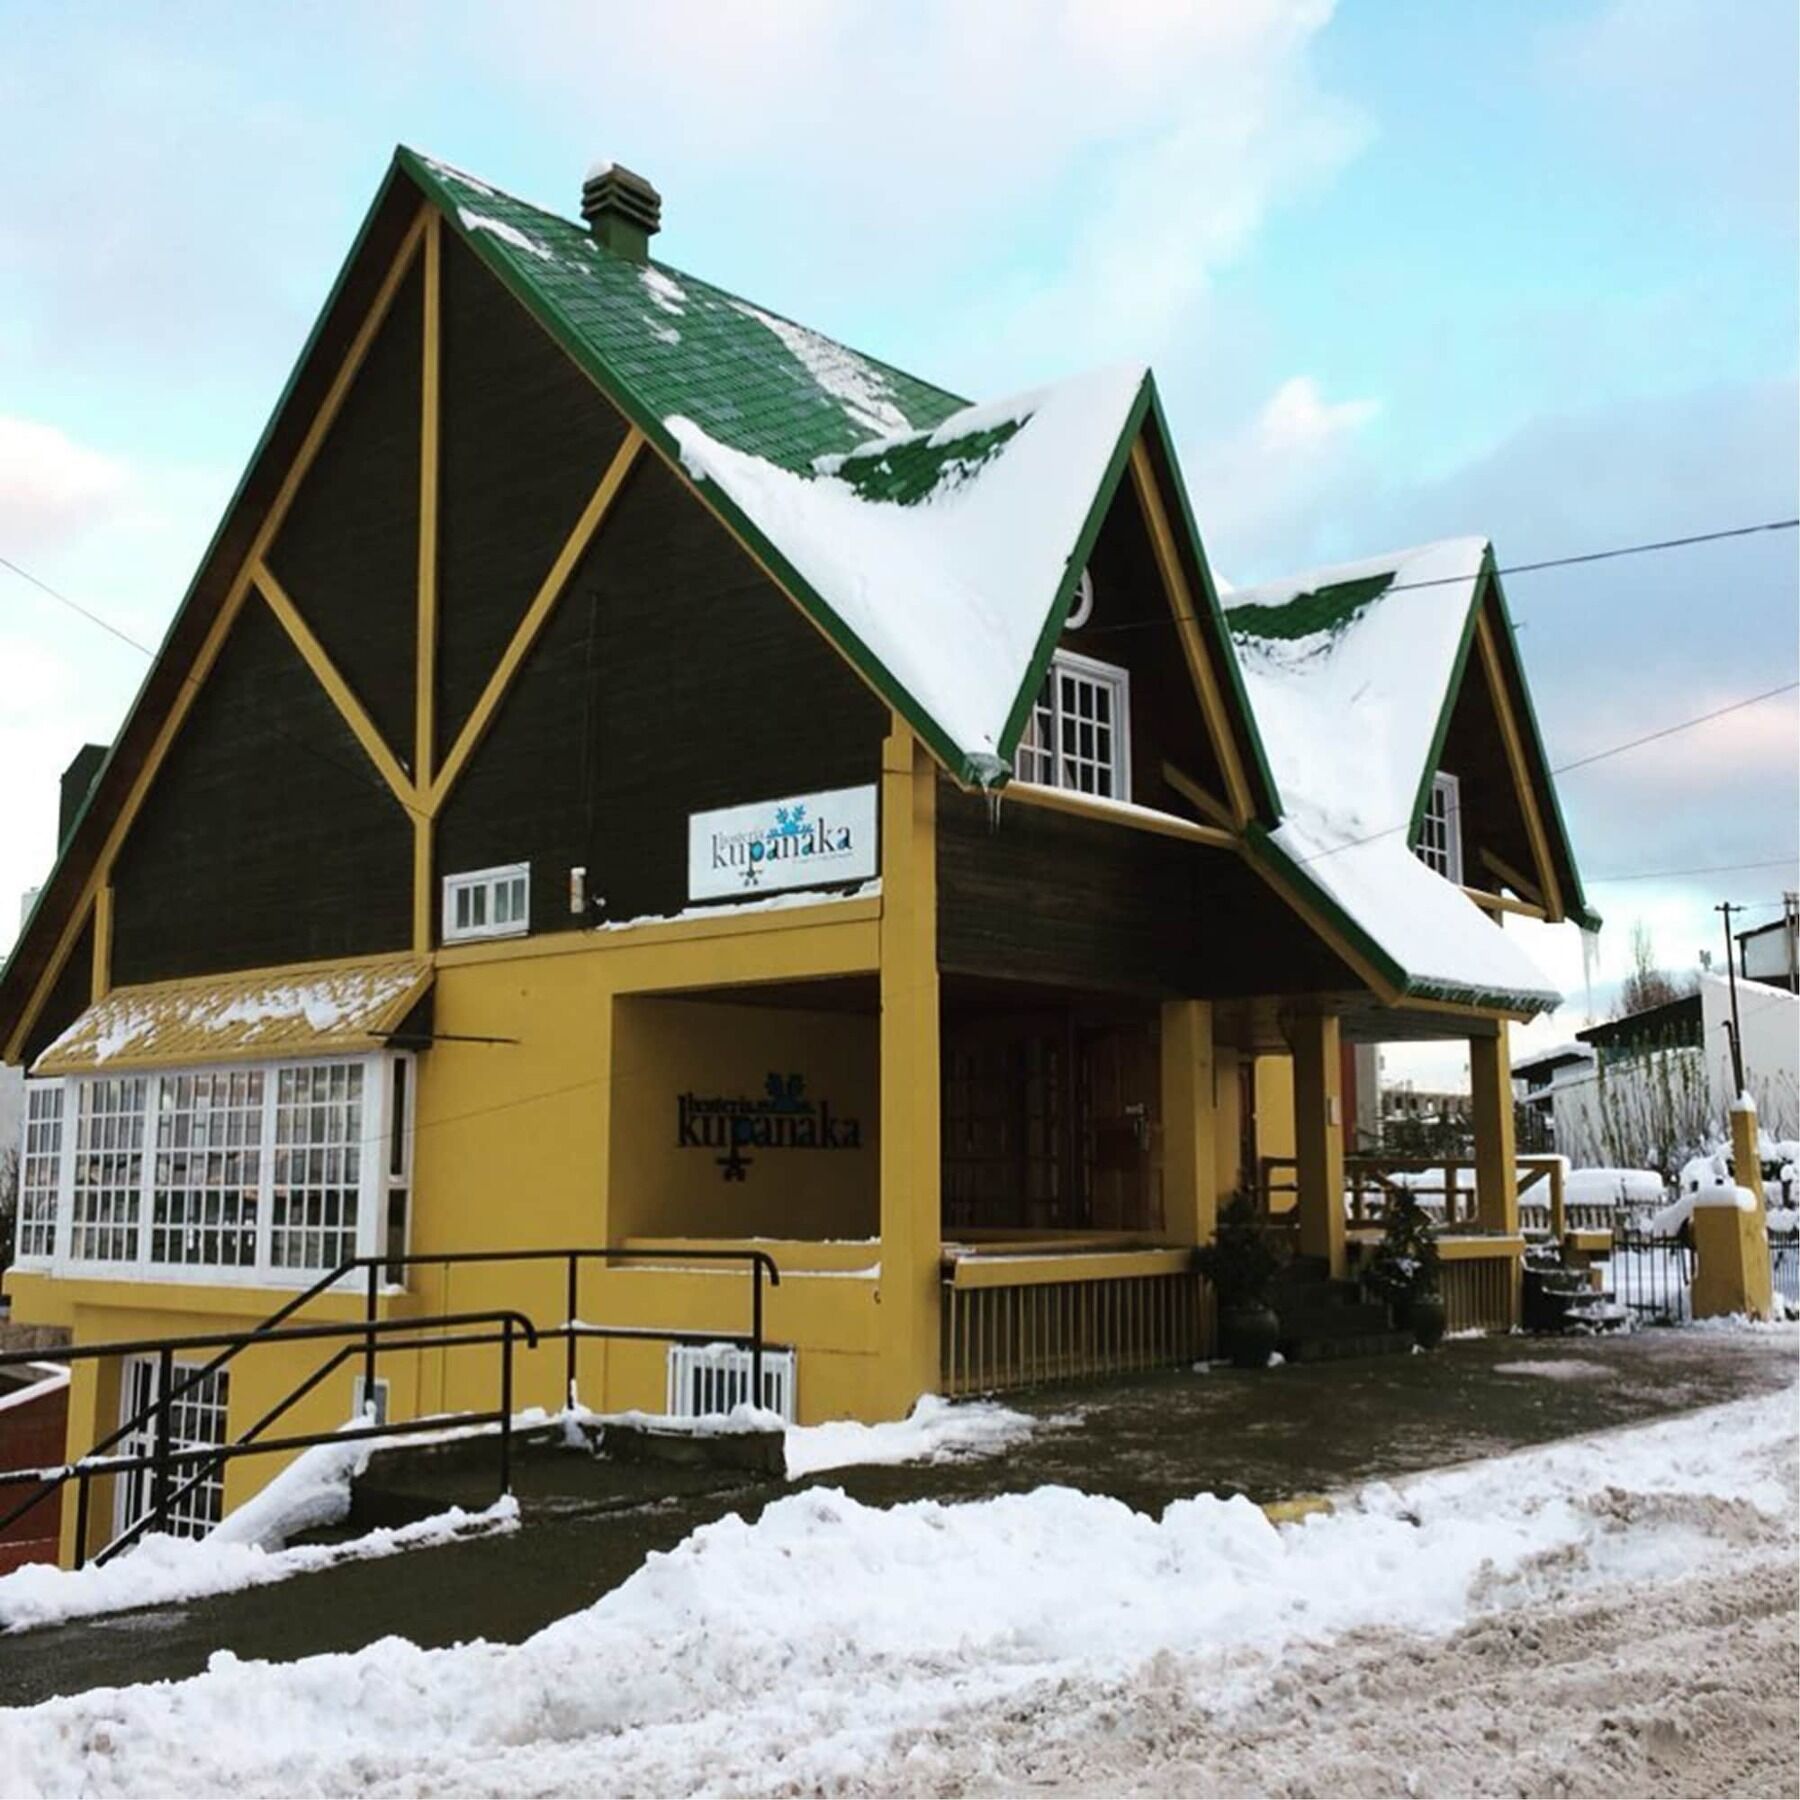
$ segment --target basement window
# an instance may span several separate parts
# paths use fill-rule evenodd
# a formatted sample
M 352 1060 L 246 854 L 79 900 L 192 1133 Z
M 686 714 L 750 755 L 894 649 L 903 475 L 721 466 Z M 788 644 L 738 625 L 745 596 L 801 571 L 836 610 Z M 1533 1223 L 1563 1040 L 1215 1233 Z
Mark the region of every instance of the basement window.
M 1055 653 L 1018 749 L 1017 774 L 1024 781 L 1120 800 L 1129 800 L 1129 676 L 1123 669 L 1066 651 Z
M 444 877 L 442 935 L 445 942 L 523 935 L 529 928 L 529 863 L 519 863 Z
M 1434 775 L 1415 852 L 1426 865 L 1459 887 L 1463 881 L 1463 860 L 1460 827 L 1459 781 L 1455 775 L 1440 770 Z

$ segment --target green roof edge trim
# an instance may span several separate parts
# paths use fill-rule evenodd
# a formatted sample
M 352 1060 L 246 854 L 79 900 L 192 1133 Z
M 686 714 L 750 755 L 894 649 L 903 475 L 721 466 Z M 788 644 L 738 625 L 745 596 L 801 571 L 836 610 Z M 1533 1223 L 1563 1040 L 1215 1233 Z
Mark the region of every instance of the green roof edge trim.
M 1476 633 L 1478 616 L 1493 560 L 1491 544 L 1487 544 L 1474 582 L 1457 649 L 1407 825 L 1407 844 L 1411 849 L 1418 841 L 1456 703 L 1459 697 Z
M 1151 415 L 1169 468 L 1174 495 L 1204 591 L 1203 598 L 1214 625 L 1217 659 L 1244 728 L 1253 763 L 1252 779 L 1261 782 L 1266 809 L 1259 817 L 1271 825 L 1282 819 L 1284 807 L 1261 736 L 1207 558 L 1153 375 L 1151 379 Z
M 12 975 L 13 965 L 31 933 L 102 786 L 115 755 L 136 720 L 146 692 L 219 549 L 223 537 L 264 454 L 352 270 L 361 255 L 374 222 L 387 200 L 395 181 L 399 157 L 398 151 L 364 214 L 363 219 L 247 459 L 177 605 L 149 661 L 146 671 L 72 820 L 52 864 L 0 970 L 0 984 Z
M 589 378 L 682 476 L 701 500 L 745 544 L 814 624 L 826 634 L 877 692 L 909 724 L 960 783 L 981 787 L 985 771 L 951 740 L 860 638 L 715 483 L 693 480 L 682 467 L 679 448 L 663 425 L 566 317 L 560 307 L 531 282 L 494 233 L 465 229 L 459 216 L 459 203 L 450 197 L 426 158 L 402 145 L 394 157 L 462 242 L 495 276 Z
M 1122 480 L 1131 451 L 1145 416 L 1153 382 L 1147 372 L 1136 394 L 1072 550 L 1019 691 L 1008 714 L 996 747 L 1010 774 L 1018 745 L 1059 640 L 1082 572 L 1090 558 L 1107 513 Z

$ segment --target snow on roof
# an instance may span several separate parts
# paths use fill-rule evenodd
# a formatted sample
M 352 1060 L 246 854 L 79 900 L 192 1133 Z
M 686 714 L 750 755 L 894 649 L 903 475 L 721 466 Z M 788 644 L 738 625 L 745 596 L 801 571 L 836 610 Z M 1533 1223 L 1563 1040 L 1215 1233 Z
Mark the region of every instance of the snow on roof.
M 313 968 L 284 975 L 239 975 L 118 989 L 86 1009 L 41 1055 L 32 1071 L 41 1075 L 270 1055 L 347 1053 L 379 1047 L 381 1033 L 397 1025 L 430 983 L 432 965 L 424 959 L 405 958 Z
M 1466 897 L 1413 856 L 1409 841 L 1412 816 L 1456 666 L 1488 547 L 1483 538 L 1467 536 L 1231 591 L 1223 603 L 1247 692 L 1281 800 L 1284 820 L 1271 837 L 1414 980 L 1443 991 L 1507 995 L 1530 1001 L 1557 997 L 1529 957 Z
M 1066 581 L 1080 538 L 1148 375 L 1142 365 L 1101 370 L 990 405 L 965 407 L 928 430 L 879 436 L 843 454 L 821 456 L 810 473 L 798 473 L 730 447 L 682 415 L 663 420 L 696 481 L 715 483 L 779 551 L 898 684 L 910 692 L 972 763 L 995 769 L 1005 725 L 1030 671 L 1051 608 Z M 874 413 L 870 397 L 859 391 L 852 405 Z

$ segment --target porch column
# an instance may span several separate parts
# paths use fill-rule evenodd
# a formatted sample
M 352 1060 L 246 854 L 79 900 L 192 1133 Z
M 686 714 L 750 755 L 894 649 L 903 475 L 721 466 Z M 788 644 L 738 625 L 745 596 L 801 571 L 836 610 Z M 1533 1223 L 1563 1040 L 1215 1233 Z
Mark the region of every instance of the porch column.
M 881 806 L 882 894 L 880 994 L 880 1118 L 881 1342 L 875 1399 L 879 1417 L 902 1417 L 919 1396 L 939 1386 L 939 1266 L 941 1257 L 939 1011 L 936 927 L 935 766 L 909 728 L 896 718 L 883 750 Z
M 1336 1015 L 1304 1012 L 1293 1024 L 1295 1143 L 1301 1254 L 1326 1260 L 1332 1278 L 1342 1277 L 1346 1270 L 1340 1028 Z
M 1161 1103 L 1163 1227 L 1180 1243 L 1204 1244 L 1213 1238 L 1217 1213 L 1213 1022 L 1210 1002 L 1185 1000 L 1164 1003 L 1161 1010 Z
M 1469 1039 L 1475 1162 L 1477 1222 L 1482 1230 L 1517 1235 L 1519 1224 L 1514 1108 L 1510 1067 L 1508 1024 L 1499 1021 L 1494 1036 Z

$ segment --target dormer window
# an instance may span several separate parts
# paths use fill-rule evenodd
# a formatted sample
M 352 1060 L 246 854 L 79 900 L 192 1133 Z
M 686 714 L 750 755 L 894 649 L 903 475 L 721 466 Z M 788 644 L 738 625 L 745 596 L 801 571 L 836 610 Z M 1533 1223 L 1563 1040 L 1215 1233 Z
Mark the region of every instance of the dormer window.
M 1020 780 L 1120 800 L 1129 800 L 1129 679 L 1126 670 L 1067 651 L 1057 651 L 1054 656 L 1018 749 L 1017 772 Z
M 1460 886 L 1463 881 L 1463 859 L 1460 826 L 1459 782 L 1455 775 L 1440 770 L 1434 775 L 1415 852 L 1422 861 L 1453 884 Z

